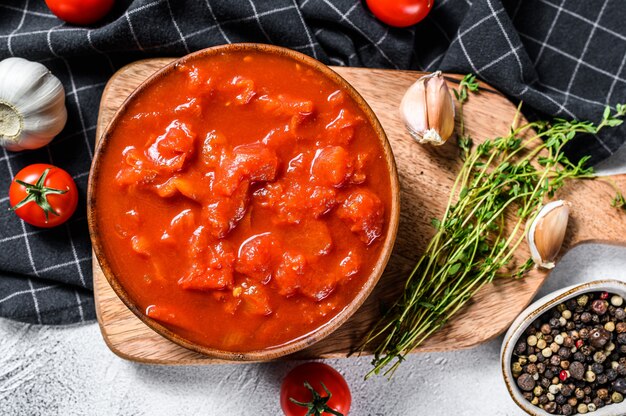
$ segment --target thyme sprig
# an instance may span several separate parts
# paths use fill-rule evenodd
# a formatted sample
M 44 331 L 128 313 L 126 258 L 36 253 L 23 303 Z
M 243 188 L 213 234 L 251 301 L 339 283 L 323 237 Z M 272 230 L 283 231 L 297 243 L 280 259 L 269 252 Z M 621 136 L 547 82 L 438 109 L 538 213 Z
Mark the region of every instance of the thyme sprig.
M 406 281 L 404 292 L 365 338 L 362 349 L 369 345 L 375 346 L 372 371 L 366 377 L 382 372 L 389 377 L 393 374 L 406 355 L 444 325 L 485 285 L 502 276 L 521 277 L 534 265 L 530 259 L 521 265 L 511 264 L 514 254 L 524 239 L 526 224 L 537 215 L 544 202 L 566 183 L 573 179 L 595 178 L 594 170 L 586 165 L 588 156 L 573 164 L 565 155 L 562 149 L 580 133 L 596 134 L 605 127 L 614 127 L 621 124 L 626 113 L 626 105 L 617 105 L 614 111 L 607 107 L 600 122 L 574 121 L 557 118 L 551 122 L 537 121 L 517 126 L 520 116 L 519 107 L 509 134 L 486 140 L 475 147 L 466 132 L 462 118 L 462 109 L 470 94 L 478 91 L 478 84 L 472 75 L 468 75 L 461 82 L 455 93 L 459 106 L 460 125 L 458 140 L 463 164 L 451 190 L 443 217 L 432 221 L 436 232 L 423 255 Z M 616 199 L 615 204 L 624 204 L 623 196 Z

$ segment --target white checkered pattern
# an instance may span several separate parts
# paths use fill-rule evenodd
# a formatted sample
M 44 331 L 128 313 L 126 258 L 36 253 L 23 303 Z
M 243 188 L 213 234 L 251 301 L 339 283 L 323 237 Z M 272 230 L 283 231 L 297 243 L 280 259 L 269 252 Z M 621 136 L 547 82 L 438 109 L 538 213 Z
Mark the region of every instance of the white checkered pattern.
M 267 42 L 287 46 L 334 65 L 442 70 L 461 73 L 473 72 L 516 100 L 520 99 L 538 113 L 597 120 L 604 106 L 626 101 L 626 11 L 621 0 L 584 1 L 580 0 L 437 0 L 429 16 L 415 28 L 393 29 L 375 20 L 360 0 L 152 0 L 119 1 L 107 20 L 92 27 L 76 27 L 59 21 L 40 0 L 1 0 L 0 5 L 0 58 L 19 56 L 44 63 L 61 79 L 66 89 L 69 118 L 65 131 L 45 149 L 17 154 L 0 151 L 0 316 L 41 324 L 78 322 L 94 318 L 91 272 L 91 252 L 86 225 L 85 196 L 100 96 L 108 78 L 120 67 L 135 60 L 153 56 L 178 56 L 212 45 L 246 41 Z M 50 162 L 71 172 L 82 192 L 78 213 L 64 226 L 49 230 L 34 229 L 10 214 L 7 193 L 10 178 L 21 168 L 35 162 Z M 587 138 L 567 150 L 573 159 L 590 153 L 598 160 L 614 152 L 626 136 L 624 128 L 607 136 Z

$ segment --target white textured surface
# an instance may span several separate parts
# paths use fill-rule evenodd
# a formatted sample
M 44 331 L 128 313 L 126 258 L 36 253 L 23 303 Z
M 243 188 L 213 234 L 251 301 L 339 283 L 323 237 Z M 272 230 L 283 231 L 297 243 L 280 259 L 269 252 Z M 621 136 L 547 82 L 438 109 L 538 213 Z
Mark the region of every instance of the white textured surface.
M 281 415 L 278 401 L 280 380 L 296 362 L 198 367 L 175 367 L 147 366 L 124 361 L 110 352 L 102 341 L 97 324 L 69 327 L 50 327 L 30 326 L 0 319 L 0 415 L 125 415 L 169 416 L 174 415 Z M 363 377 L 369 368 L 368 357 L 327 361 L 345 375 L 353 393 L 353 416 L 403 416 L 407 415 L 450 416 L 509 416 L 522 414 L 507 394 L 499 370 L 499 353 L 501 340 L 497 339 L 474 349 L 448 353 L 411 355 L 390 382 L 380 377 L 364 381 Z M 626 248 L 594 245 L 579 246 L 568 253 L 549 277 L 539 296 L 561 287 L 584 281 L 606 278 L 626 279 Z M 623 171 L 626 164 L 626 147 L 606 167 L 607 172 Z
M 96 324 L 74 327 L 51 327 L 27 326 L 0 319 L 0 415 L 255 415 L 279 415 L 278 390 L 282 378 L 296 362 L 198 367 L 169 367 L 140 365 L 122 360 L 109 351 L 102 340 Z M 353 415 L 387 416 L 392 415 L 472 415 L 517 415 L 521 414 L 507 394 L 500 376 L 498 356 L 501 343 L 499 339 L 471 350 L 448 353 L 411 355 L 390 382 L 381 377 L 364 381 L 363 376 L 370 366 L 367 358 L 332 360 L 328 361 L 346 376 L 353 393 Z M 626 248 L 608 246 L 588 245 L 573 249 L 558 265 L 543 288 L 542 293 L 581 281 L 603 278 L 626 279 Z

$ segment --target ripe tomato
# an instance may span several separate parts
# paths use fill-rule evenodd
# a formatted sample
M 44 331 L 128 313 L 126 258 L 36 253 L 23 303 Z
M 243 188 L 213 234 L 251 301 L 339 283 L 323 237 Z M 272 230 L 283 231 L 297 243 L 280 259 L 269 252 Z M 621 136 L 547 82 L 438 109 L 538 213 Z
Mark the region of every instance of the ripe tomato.
M 33 164 L 19 171 L 11 183 L 9 191 L 9 198 L 10 204 L 15 213 L 26 222 L 37 227 L 50 228 L 62 224 L 70 218 L 76 209 L 78 200 L 78 192 L 74 180 L 66 171 L 48 164 Z
M 48 7 L 58 18 L 67 22 L 79 25 L 88 25 L 96 22 L 103 18 L 111 9 L 115 0 L 45 0 Z
M 280 400 L 282 410 L 286 416 L 304 416 L 308 414 L 313 416 L 330 415 L 340 415 L 347 416 L 351 406 L 351 393 L 345 380 L 340 373 L 328 365 L 318 362 L 311 362 L 300 365 L 289 372 L 282 382 Z
M 432 8 L 434 0 L 366 0 L 368 6 L 374 15 L 380 20 L 392 26 L 399 27 L 405 27 L 413 25 L 424 19 L 428 14 Z

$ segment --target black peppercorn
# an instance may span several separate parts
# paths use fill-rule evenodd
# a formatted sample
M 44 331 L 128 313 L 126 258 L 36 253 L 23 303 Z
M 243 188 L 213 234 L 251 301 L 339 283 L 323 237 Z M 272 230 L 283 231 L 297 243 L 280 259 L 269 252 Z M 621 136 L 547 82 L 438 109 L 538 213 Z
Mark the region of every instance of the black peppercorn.
M 517 355 L 524 355 L 525 351 L 526 353 L 527 346 L 525 341 L 519 341 L 515 347 L 514 353 Z
M 626 379 L 622 378 L 618 378 L 618 379 L 614 381 L 611 385 L 611 386 L 613 390 L 618 392 L 623 395 L 626 394 Z
M 580 316 L 580 321 L 584 322 L 582 323 L 587 323 L 591 321 L 591 314 L 588 312 L 583 312 Z
M 573 411 L 572 406 L 569 404 L 564 404 L 561 408 L 561 414 L 567 416 L 568 416 L 572 415 Z
M 591 371 L 592 371 L 597 375 L 598 375 L 604 372 L 604 368 L 602 364 L 598 363 L 595 363 L 591 365 Z
M 580 362 L 579 361 L 575 361 L 570 364 L 569 370 L 571 377 L 577 380 L 582 380 L 584 376 L 585 369 L 584 365 Z
M 570 358 L 571 353 L 570 349 L 567 348 L 563 346 L 561 347 L 560 347 L 557 353 L 559 357 L 563 360 L 566 360 Z
M 519 376 L 517 380 L 517 384 L 521 390 L 525 391 L 527 392 L 532 391 L 535 386 L 535 381 L 532 376 L 532 375 L 525 373 L 524 373 Z
M 604 401 L 596 397 L 592 402 L 596 407 L 596 408 L 600 408 L 604 406 L 605 405 Z
M 607 369 L 605 373 L 609 381 L 614 381 L 617 377 L 618 375 L 615 369 L 610 368 L 608 369 Z
M 561 389 L 561 394 L 566 397 L 570 397 L 572 394 L 574 390 L 574 389 L 573 385 L 569 384 L 565 384 Z
M 536 364 L 537 370 L 540 373 L 538 374 L 543 374 L 545 372 L 546 368 L 545 364 L 541 362 L 540 362 Z

